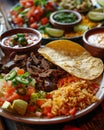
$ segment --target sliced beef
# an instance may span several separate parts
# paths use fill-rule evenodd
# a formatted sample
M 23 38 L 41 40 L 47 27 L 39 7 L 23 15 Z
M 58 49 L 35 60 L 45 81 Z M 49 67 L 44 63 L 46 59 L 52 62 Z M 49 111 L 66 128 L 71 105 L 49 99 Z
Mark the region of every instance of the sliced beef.
M 52 72 L 52 70 L 50 69 L 46 70 L 48 71 L 44 71 L 40 73 L 39 72 L 39 77 L 44 77 L 42 78 L 50 77 L 50 76 Z
M 33 52 L 32 53 L 31 51 L 30 56 L 32 59 L 35 65 L 38 65 L 40 62 L 40 60 L 35 56 Z
M 39 90 L 47 91 L 47 92 L 51 91 L 55 89 L 57 89 L 57 82 L 58 80 L 66 75 L 68 75 L 68 73 L 59 67 L 55 65 L 47 60 L 43 58 L 43 56 L 38 53 L 35 53 L 35 55 L 32 51 L 30 54 L 16 55 L 18 54 L 13 55 L 12 59 L 3 65 L 1 65 L 3 71 L 4 70 L 5 72 L 9 72 L 13 67 L 18 67 L 23 68 L 27 71 L 35 78 L 37 82 L 36 85 L 36 89 Z
M 22 61 L 27 59 L 27 55 L 23 54 L 25 55 L 15 55 L 14 60 L 14 62 L 17 62 Z
M 51 69 L 50 68 L 50 66 L 48 62 L 43 58 L 41 61 L 40 67 L 45 70 Z

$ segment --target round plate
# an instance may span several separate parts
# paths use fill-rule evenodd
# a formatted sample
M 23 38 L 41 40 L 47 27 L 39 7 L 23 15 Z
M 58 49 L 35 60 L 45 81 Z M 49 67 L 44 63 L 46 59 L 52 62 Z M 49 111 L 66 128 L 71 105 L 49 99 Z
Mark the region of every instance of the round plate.
M 51 118 L 45 118 L 31 117 L 19 116 L 11 114 L 6 112 L 1 109 L 0 110 L 0 115 L 9 119 L 20 122 L 31 124 L 53 124 L 65 122 L 70 121 L 83 116 L 90 112 L 98 106 L 104 98 L 104 74 L 102 75 L 97 79 L 95 79 L 99 82 L 97 83 L 100 83 L 100 87 L 96 95 L 97 96 L 99 100 L 86 108 L 78 112 L 73 116 L 62 116 Z

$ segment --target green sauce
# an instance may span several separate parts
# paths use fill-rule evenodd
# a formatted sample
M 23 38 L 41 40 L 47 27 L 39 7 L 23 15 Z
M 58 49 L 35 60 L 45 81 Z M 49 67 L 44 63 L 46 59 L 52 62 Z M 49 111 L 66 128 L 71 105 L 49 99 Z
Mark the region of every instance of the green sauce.
M 58 21 L 56 22 L 67 23 L 71 23 L 76 21 L 77 19 L 77 18 L 73 13 L 61 12 L 59 13 L 58 13 L 54 15 L 54 20 Z

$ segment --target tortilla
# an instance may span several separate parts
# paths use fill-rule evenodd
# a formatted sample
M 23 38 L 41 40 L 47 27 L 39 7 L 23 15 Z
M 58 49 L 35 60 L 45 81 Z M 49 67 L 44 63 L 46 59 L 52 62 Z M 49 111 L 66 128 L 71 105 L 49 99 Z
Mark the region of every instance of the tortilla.
M 87 50 L 80 45 L 76 43 L 69 40 L 56 40 L 49 43 L 43 47 L 39 48 L 38 52 L 42 55 L 48 60 L 56 65 L 60 66 L 63 69 L 72 75 L 73 75 L 80 78 L 84 79 L 91 80 L 95 79 L 101 75 L 104 69 L 104 66 L 102 60 L 100 58 L 96 58 L 92 56 L 91 55 Z

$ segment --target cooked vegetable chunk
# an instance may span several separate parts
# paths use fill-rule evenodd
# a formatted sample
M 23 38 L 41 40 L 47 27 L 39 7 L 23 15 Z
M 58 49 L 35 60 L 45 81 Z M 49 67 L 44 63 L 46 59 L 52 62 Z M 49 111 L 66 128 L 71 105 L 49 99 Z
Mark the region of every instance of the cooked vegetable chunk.
M 16 110 L 17 113 L 21 115 L 24 115 L 26 112 L 28 104 L 26 101 L 19 99 L 13 101 L 13 105 L 12 106 L 14 110 Z

